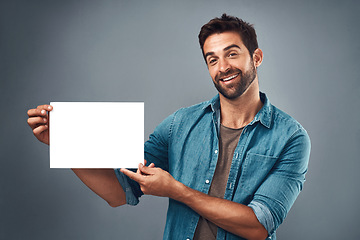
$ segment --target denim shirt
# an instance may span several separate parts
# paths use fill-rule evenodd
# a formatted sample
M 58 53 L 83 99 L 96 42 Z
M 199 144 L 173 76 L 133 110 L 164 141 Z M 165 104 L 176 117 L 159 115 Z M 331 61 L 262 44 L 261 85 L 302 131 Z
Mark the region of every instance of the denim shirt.
M 264 104 L 251 123 L 244 127 L 233 156 L 231 167 L 226 187 L 224 198 L 251 207 L 259 221 L 268 231 L 268 239 L 276 239 L 275 231 L 283 221 L 302 188 L 307 170 L 310 151 L 310 140 L 305 130 L 298 122 L 288 115 L 270 104 L 265 94 L 260 93 L 261 100 Z M 180 109 L 165 119 L 162 123 L 158 125 L 145 144 L 145 159 L 150 163 L 167 171 L 177 180 L 189 187 L 204 193 L 208 193 L 217 163 L 219 151 L 218 130 L 220 122 L 220 103 L 218 95 L 211 100 L 190 107 Z M 169 199 L 169 203 L 165 230 L 163 239 L 192 239 L 199 219 L 199 215 L 183 203 Z M 142 193 L 138 184 L 124 175 L 116 168 L 115 173 L 126 194 L 127 204 L 136 205 Z M 242 238 L 219 228 L 216 240 L 224 239 L 233 240 Z

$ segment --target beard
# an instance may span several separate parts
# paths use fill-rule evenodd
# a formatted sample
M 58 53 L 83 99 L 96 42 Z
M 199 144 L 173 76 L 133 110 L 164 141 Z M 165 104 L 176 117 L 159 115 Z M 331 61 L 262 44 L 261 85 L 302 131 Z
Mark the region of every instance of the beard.
M 224 73 L 219 73 L 219 74 L 215 76 L 214 84 L 219 93 L 223 95 L 226 98 L 231 100 L 240 97 L 249 87 L 254 80 L 256 76 L 256 70 L 253 64 L 251 62 L 251 69 L 247 71 L 244 74 L 240 69 L 234 68 L 230 69 L 230 70 Z M 221 78 L 232 75 L 235 75 L 233 74 L 238 74 L 240 75 L 235 78 L 239 77 L 241 78 L 237 81 L 232 83 L 227 86 L 224 86 L 221 82 Z

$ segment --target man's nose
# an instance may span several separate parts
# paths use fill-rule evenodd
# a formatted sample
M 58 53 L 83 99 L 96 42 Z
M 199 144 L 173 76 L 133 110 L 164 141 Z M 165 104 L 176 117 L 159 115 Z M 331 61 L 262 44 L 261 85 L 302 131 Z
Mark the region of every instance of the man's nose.
M 228 61 L 225 59 L 220 59 L 219 62 L 219 70 L 220 72 L 224 72 L 224 73 L 228 71 L 230 69 L 230 65 Z

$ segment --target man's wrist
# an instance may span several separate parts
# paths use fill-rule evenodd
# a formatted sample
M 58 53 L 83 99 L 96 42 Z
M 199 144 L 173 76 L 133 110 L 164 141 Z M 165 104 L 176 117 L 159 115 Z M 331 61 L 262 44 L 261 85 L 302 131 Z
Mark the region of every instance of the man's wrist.
M 176 180 L 175 180 L 171 187 L 171 190 L 169 191 L 169 195 L 168 197 L 177 201 L 183 202 L 183 200 L 185 196 L 186 189 L 187 187 L 182 183 Z

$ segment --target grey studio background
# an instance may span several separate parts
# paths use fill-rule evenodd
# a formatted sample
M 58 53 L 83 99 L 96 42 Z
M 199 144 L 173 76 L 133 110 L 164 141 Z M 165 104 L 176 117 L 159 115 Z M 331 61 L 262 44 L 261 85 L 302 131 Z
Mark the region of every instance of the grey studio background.
M 26 122 L 28 109 L 52 101 L 145 101 L 145 141 L 157 124 L 177 109 L 210 99 L 216 94 L 200 51 L 197 38 L 200 27 L 213 17 L 220 16 L 223 12 L 240 17 L 254 24 L 258 34 L 259 44 L 264 53 L 264 61 L 259 70 L 260 87 L 268 96 L 273 104 L 293 116 L 307 129 L 312 141 L 312 148 L 307 183 L 285 221 L 278 230 L 278 239 L 358 239 L 360 232 L 358 217 L 360 213 L 359 167 L 360 144 L 359 109 L 360 96 L 359 69 L 360 30 L 359 3 L 355 1 L 144 1 L 1 1 L 0 2 L 0 97 L 1 101 L 0 134 L 0 239 L 162 239 L 168 199 L 145 196 L 137 207 L 125 206 L 113 209 L 92 192 L 68 169 L 49 169 L 48 147 L 36 140 Z M 107 112 L 93 112 L 104 116 L 103 121 L 94 126 L 94 131 L 101 131 L 101 126 L 107 123 Z

